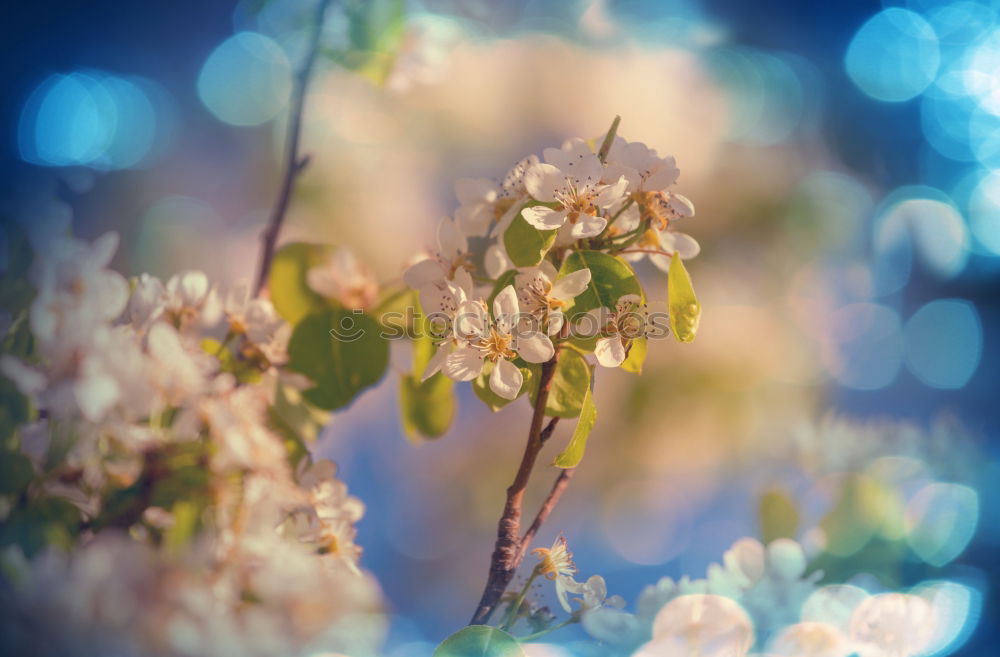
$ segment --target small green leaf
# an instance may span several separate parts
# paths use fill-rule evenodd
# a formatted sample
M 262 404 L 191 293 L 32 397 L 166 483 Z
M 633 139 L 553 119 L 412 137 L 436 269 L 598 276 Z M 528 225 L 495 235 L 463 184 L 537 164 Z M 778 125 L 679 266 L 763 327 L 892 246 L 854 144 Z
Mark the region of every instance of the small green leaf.
M 173 523 L 164 534 L 164 546 L 169 552 L 177 553 L 188 544 L 198 531 L 201 525 L 202 514 L 205 508 L 204 503 L 196 500 L 205 498 L 195 498 L 191 500 L 181 500 L 173 504 L 171 508 Z
M 644 299 L 644 294 L 638 279 L 629 264 L 621 258 L 596 251 L 583 250 L 570 253 L 561 266 L 560 277 L 588 267 L 591 272 L 591 281 L 583 292 L 577 296 L 570 312 L 572 316 L 600 307 L 613 309 L 616 303 L 624 295 L 635 294 Z
M 626 360 L 622 363 L 621 368 L 626 371 L 641 374 L 643 365 L 646 358 L 648 346 L 646 337 L 641 337 L 632 340 Z
M 19 495 L 30 483 L 34 475 L 34 470 L 30 458 L 19 452 L 9 452 L 0 454 L 0 495 Z
M 417 375 L 408 375 L 401 377 L 399 393 L 402 425 L 407 436 L 412 438 L 418 435 L 428 438 L 437 438 L 445 434 L 452 424 L 456 411 L 456 402 L 453 390 L 454 382 L 442 373 L 438 372 L 423 383 Z
M 519 213 L 505 232 L 503 238 L 507 253 L 513 263 L 518 267 L 528 267 L 538 265 L 555 242 L 557 230 L 542 231 L 529 224 Z M 531 207 L 544 204 L 535 202 L 527 203 L 525 207 Z
M 694 340 L 700 321 L 701 308 L 693 288 L 690 277 L 680 257 L 675 253 L 671 260 L 668 275 L 668 307 L 672 332 L 678 341 L 688 343 Z
M 443 641 L 434 652 L 432 657 L 526 657 L 524 653 L 516 639 L 508 633 L 493 627 L 482 625 L 472 625 L 456 632 Z
M 328 308 L 330 303 L 310 288 L 307 282 L 307 274 L 310 269 L 323 263 L 329 253 L 330 247 L 315 244 L 301 243 L 289 243 L 278 250 L 275 254 L 269 276 L 268 289 L 270 298 L 278 314 L 294 325 L 308 315 Z
M 591 373 L 590 368 L 583 356 L 573 349 L 562 349 L 551 384 L 547 401 L 545 414 L 552 417 L 569 418 L 577 417 L 580 413 L 590 386 Z M 530 389 L 530 397 L 533 404 L 537 398 L 537 378 Z M 541 367 L 536 365 L 532 369 Z
M 592 398 L 592 393 L 589 388 L 585 395 L 580 416 L 570 441 L 565 449 L 554 459 L 553 466 L 566 469 L 577 467 L 583 458 L 588 438 L 596 422 L 597 416 L 597 410 Z
M 498 411 L 513 401 L 496 395 L 489 386 L 489 377 L 493 367 L 492 363 L 487 362 L 481 374 L 472 381 L 472 388 L 477 397 L 482 401 L 494 412 Z M 523 376 L 522 386 L 518 398 L 531 388 L 535 380 L 536 373 L 535 366 L 524 366 L 519 368 Z
M 418 302 L 414 318 L 415 336 L 412 342 L 413 356 L 413 368 L 411 373 L 400 378 L 399 399 L 401 410 L 401 422 L 406 435 L 412 442 L 418 435 L 426 438 L 438 438 L 446 433 L 454 418 L 456 411 L 456 402 L 454 394 L 454 382 L 443 374 L 440 371 L 425 381 L 421 381 L 425 369 L 438 348 L 431 337 L 429 323 Z
M 287 445 L 290 449 L 290 462 L 294 465 L 302 455 L 302 447 L 316 440 L 321 429 L 329 422 L 330 412 L 315 407 L 305 400 L 301 391 L 295 388 L 279 382 L 276 387 L 274 404 L 270 407 L 268 414 L 271 426 L 292 443 Z
M 760 499 L 759 516 L 762 539 L 765 545 L 779 538 L 795 538 L 799 523 L 799 513 L 794 501 L 784 490 L 773 488 L 766 491 Z
M 309 377 L 316 385 L 304 393 L 304 398 L 321 409 L 332 410 L 346 406 L 363 390 L 377 383 L 382 377 L 388 365 L 388 341 L 381 335 L 379 323 L 364 312 L 332 309 L 304 317 L 295 328 L 288 345 L 289 369 Z

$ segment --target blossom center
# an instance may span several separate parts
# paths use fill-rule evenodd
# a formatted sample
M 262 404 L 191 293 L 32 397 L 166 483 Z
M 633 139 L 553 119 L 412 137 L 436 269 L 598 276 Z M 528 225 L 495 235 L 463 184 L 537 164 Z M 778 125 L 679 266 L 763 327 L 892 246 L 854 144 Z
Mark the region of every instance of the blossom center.
M 509 333 L 504 333 L 499 331 L 492 327 L 488 336 L 481 340 L 479 347 L 490 361 L 495 362 L 501 359 L 509 360 L 516 357 L 516 353 L 511 349 L 512 337 Z

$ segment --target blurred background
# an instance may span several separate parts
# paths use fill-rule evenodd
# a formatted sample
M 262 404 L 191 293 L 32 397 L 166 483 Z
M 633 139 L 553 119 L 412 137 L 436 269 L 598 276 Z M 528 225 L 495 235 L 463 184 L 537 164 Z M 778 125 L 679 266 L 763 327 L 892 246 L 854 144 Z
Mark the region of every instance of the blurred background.
M 991 656 L 999 639 L 1000 423 L 997 402 L 1000 253 L 1000 4 L 994 0 L 943 1 L 689 0 L 426 0 L 409 2 L 391 51 L 363 70 L 332 57 L 321 57 L 307 103 L 302 148 L 312 158 L 300 181 L 283 237 L 349 245 L 387 284 L 397 280 L 412 257 L 432 242 L 435 223 L 456 206 L 451 185 L 458 176 L 500 177 L 515 160 L 572 136 L 599 137 L 618 113 L 621 135 L 675 156 L 682 175 L 677 187 L 699 210 L 685 229 L 702 243 L 702 254 L 688 264 L 705 313 L 695 343 L 654 343 L 642 377 L 601 370 L 596 386 L 600 418 L 574 483 L 538 539 L 542 546 L 564 531 L 583 576 L 599 572 L 628 601 L 661 576 L 698 576 L 742 535 L 759 536 L 777 509 L 798 514 L 794 532 L 829 578 L 895 590 L 946 577 L 960 586 L 968 610 L 939 654 Z M 27 223 L 71 216 L 75 232 L 90 239 L 112 228 L 123 235 L 116 265 L 126 276 L 200 268 L 222 283 L 252 278 L 260 232 L 277 192 L 289 94 L 313 0 L 76 3 L 40 0 L 7 6 L 3 22 L 2 212 Z M 457 421 L 446 437 L 419 445 L 407 441 L 394 411 L 398 382 L 392 375 L 331 421 L 314 450 L 339 462 L 342 476 L 368 507 L 357 538 L 389 601 L 392 622 L 386 655 L 415 656 L 464 623 L 481 591 L 504 491 L 516 467 L 530 410 L 522 402 L 494 416 L 463 387 Z M 341 12 L 333 11 L 323 31 L 331 49 L 348 37 Z M 666 276 L 640 266 L 649 297 L 666 299 Z M 555 472 L 541 468 L 527 506 L 537 503 Z M 541 460 L 546 463 L 570 434 L 564 425 Z

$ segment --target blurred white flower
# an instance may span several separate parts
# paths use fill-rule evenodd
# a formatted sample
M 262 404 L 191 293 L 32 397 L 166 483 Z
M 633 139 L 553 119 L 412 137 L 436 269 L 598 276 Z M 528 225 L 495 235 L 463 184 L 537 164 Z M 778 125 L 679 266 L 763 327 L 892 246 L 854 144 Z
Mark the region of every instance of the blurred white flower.
M 468 243 L 464 234 L 454 221 L 449 218 L 444 218 L 439 223 L 437 233 L 437 250 L 409 267 L 404 274 L 404 281 L 408 287 L 418 291 L 428 285 L 432 285 L 444 280 L 452 280 L 459 269 L 471 269 L 469 262 Z
M 498 184 L 488 179 L 460 179 L 456 181 L 455 190 L 460 206 L 456 211 L 455 216 L 458 225 L 469 235 L 479 236 L 484 235 L 497 236 L 506 231 L 529 197 L 525 184 L 525 175 L 530 168 L 539 163 L 537 156 L 529 155 L 518 162 L 507 172 L 502 182 Z
M 180 273 L 170 278 L 166 285 L 167 296 L 164 315 L 173 326 L 182 332 L 188 332 L 215 326 L 221 318 L 222 307 L 215 290 L 210 284 L 208 278 L 203 272 L 193 270 Z
M 845 657 L 853 652 L 850 640 L 836 627 L 827 623 L 815 622 L 801 622 L 789 626 L 772 639 L 768 647 L 768 654 L 777 657 Z
M 754 639 L 753 625 L 749 617 L 739 604 L 729 598 L 710 594 L 692 594 L 679 597 L 671 601 L 659 612 L 654 620 L 651 640 L 636 653 L 636 657 L 688 657 L 695 655 L 702 657 L 742 657 L 748 653 Z
M 353 309 L 364 309 L 370 307 L 378 300 L 378 286 L 371 273 L 357 258 L 351 250 L 344 247 L 338 247 L 331 252 L 329 258 L 321 265 L 309 269 L 307 273 L 307 283 L 312 290 L 324 297 L 336 300 L 346 308 Z
M 855 648 L 862 657 L 913 657 L 923 654 L 935 638 L 936 630 L 936 618 L 933 607 L 923 597 L 902 593 L 883 593 L 867 598 L 860 603 L 852 615 L 850 626 L 851 637 L 856 643 Z

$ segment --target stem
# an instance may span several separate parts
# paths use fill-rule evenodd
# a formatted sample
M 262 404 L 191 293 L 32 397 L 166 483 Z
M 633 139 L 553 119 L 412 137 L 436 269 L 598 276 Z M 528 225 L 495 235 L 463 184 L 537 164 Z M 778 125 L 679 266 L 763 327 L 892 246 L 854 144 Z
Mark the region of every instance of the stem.
M 531 641 L 563 628 L 569 625 L 579 622 L 579 618 L 575 615 L 572 615 L 569 619 L 550 628 L 522 637 L 517 638 L 521 642 Z
M 529 545 L 558 502 L 569 483 L 570 480 L 575 472 L 575 468 L 563 469 L 556 479 L 551 490 L 539 510 L 535 518 L 521 539 L 521 549 L 518 559 L 523 559 Z
M 614 139 L 621 120 L 620 116 L 616 115 L 608 131 L 598 152 L 598 156 L 601 162 L 604 163 Z
M 279 193 L 268 224 L 263 234 L 259 269 L 254 290 L 254 296 L 259 296 L 267 281 L 271 267 L 278 239 L 290 201 L 296 178 L 308 163 L 308 157 L 299 157 L 299 144 L 306 93 L 319 48 L 319 44 L 324 18 L 331 0 L 319 0 L 317 6 L 305 58 L 296 76 L 291 105 L 290 121 L 285 146 L 284 173 Z
M 629 208 L 634 204 L 634 199 L 630 198 L 608 221 L 605 228 L 605 231 Z
M 514 602 L 511 604 L 504 621 L 499 627 L 502 630 L 508 630 L 516 620 L 517 614 L 533 583 L 540 573 L 540 568 L 536 566 L 522 588 Z
M 646 253 L 660 255 L 670 257 L 674 254 L 657 249 L 630 248 L 618 251 L 618 253 Z
M 498 523 L 497 540 L 492 554 L 487 582 L 476 610 L 469 625 L 485 624 L 494 611 L 523 557 L 525 545 L 520 537 L 520 528 L 524 493 L 537 457 L 543 445 L 542 428 L 548 396 L 560 352 L 557 350 L 553 358 L 543 364 L 528 437 L 519 467 L 512 483 L 507 489 L 504 510 Z
M 630 235 L 630 237 L 622 243 L 612 246 L 612 254 L 620 253 L 639 240 L 645 233 L 649 226 L 648 220 L 644 220 L 636 230 L 625 235 Z

